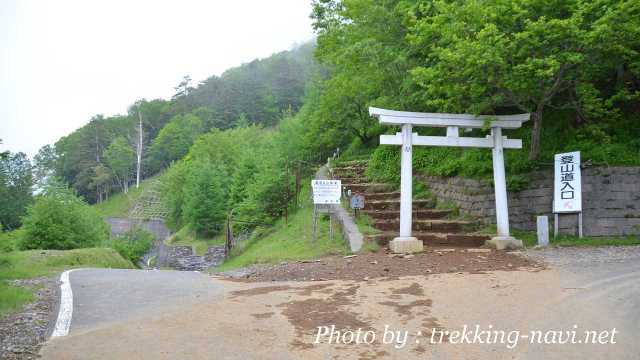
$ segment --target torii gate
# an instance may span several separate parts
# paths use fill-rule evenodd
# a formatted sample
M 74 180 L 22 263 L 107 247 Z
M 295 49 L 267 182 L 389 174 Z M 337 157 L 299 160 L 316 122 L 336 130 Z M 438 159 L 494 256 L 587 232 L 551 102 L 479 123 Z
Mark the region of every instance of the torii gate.
M 369 111 L 370 115 L 379 119 L 380 124 L 389 125 L 400 125 L 402 130 L 394 135 L 380 135 L 380 145 L 401 145 L 401 184 L 400 227 L 399 236 L 390 242 L 390 247 L 393 252 L 400 253 L 409 253 L 423 251 L 423 242 L 412 236 L 412 146 L 439 146 L 492 148 L 497 227 L 497 236 L 492 238 L 489 242 L 499 249 L 522 247 L 522 242 L 510 236 L 509 227 L 506 183 L 504 162 L 503 149 L 522 149 L 522 143 L 521 139 L 508 139 L 502 136 L 502 129 L 516 129 L 521 127 L 523 122 L 529 121 L 530 114 L 487 116 L 478 116 L 466 114 L 423 113 L 388 110 L 370 107 Z M 492 133 L 485 138 L 459 137 L 459 128 L 484 128 L 487 121 Z M 416 133 L 412 133 L 412 126 L 447 127 L 446 136 L 420 136 Z

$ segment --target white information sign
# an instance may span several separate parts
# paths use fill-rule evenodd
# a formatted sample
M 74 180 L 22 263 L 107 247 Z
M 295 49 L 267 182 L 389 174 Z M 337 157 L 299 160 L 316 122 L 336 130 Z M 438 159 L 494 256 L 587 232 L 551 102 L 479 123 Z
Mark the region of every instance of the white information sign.
M 554 188 L 554 194 L 553 213 L 576 213 L 582 211 L 581 188 L 580 151 L 575 152 L 556 154 L 554 159 L 555 165 Z
M 313 198 L 314 204 L 340 204 L 342 189 L 340 180 L 312 180 Z

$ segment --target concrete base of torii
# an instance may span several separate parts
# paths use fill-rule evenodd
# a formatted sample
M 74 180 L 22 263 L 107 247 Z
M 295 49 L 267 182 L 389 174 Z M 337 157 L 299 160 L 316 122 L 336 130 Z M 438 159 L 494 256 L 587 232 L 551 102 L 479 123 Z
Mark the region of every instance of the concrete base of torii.
M 423 250 L 423 242 L 414 237 L 396 237 L 389 243 L 389 247 L 391 252 L 401 254 L 408 254 L 422 252 Z
M 494 248 L 498 250 L 512 250 L 519 249 L 523 247 L 522 241 L 514 238 L 510 236 L 496 236 L 491 239 L 486 241 L 484 245 Z

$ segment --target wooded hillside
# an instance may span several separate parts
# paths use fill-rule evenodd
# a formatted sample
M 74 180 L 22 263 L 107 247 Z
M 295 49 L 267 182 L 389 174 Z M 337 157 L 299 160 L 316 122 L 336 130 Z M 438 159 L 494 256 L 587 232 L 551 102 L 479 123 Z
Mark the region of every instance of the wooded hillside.
M 136 181 L 136 153 L 139 140 L 138 124 L 142 123 L 142 177 L 146 178 L 162 170 L 185 155 L 198 136 L 213 129 L 223 129 L 254 124 L 265 126 L 274 126 L 285 112 L 296 112 L 301 106 L 307 84 L 312 77 L 318 74 L 318 68 L 313 59 L 314 44 L 308 43 L 261 60 L 255 60 L 194 85 L 188 76 L 175 88 L 175 95 L 170 99 L 140 100 L 131 105 L 127 114 L 110 117 L 96 115 L 84 126 L 50 146 L 41 149 L 36 162 L 44 168 L 49 168 L 48 174 L 54 174 L 64 179 L 81 195 L 91 203 L 102 201 L 115 191 L 125 191 Z
M 233 213 L 246 221 L 247 227 L 270 223 L 294 210 L 303 180 L 314 166 L 341 148 L 342 158 L 370 158 L 367 175 L 372 181 L 397 182 L 400 156 L 395 147 L 378 146 L 379 134 L 398 131 L 391 127 L 382 128 L 368 114 L 368 106 L 411 111 L 450 112 L 495 115 L 529 112 L 533 117 L 523 128 L 504 135 L 523 139 L 525 150 L 505 152 L 509 185 L 513 190 L 527 182 L 527 172 L 550 165 L 555 152 L 580 150 L 586 164 L 640 165 L 640 5 L 638 1 L 587 0 L 552 1 L 530 0 L 523 1 L 313 0 L 312 22 L 317 33 L 317 45 L 309 44 L 234 68 L 194 86 L 186 76 L 171 100 L 141 100 L 134 103 L 126 114 L 107 118 L 97 115 L 89 123 L 50 147 L 44 147 L 35 159 L 36 182 L 56 174 L 90 202 L 98 202 L 135 182 L 139 122 L 143 126 L 143 178 L 168 169 L 162 180 L 174 227 L 189 226 L 208 237 L 220 231 L 225 214 Z M 420 148 L 414 151 L 414 171 L 431 175 L 487 178 L 491 176 L 490 152 L 482 149 Z M 488 130 L 478 128 L 465 136 L 485 136 Z M 424 134 L 441 134 L 441 130 L 417 129 Z

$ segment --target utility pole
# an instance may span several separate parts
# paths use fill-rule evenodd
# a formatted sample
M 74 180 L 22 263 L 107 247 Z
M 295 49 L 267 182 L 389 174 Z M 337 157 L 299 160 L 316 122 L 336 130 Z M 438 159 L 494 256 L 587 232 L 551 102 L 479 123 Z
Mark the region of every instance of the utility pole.
M 139 188 L 140 182 L 141 163 L 142 153 L 142 143 L 143 139 L 142 126 L 142 119 L 141 110 L 139 106 L 138 106 L 139 128 L 139 136 L 137 150 L 137 163 L 136 184 L 136 188 Z

